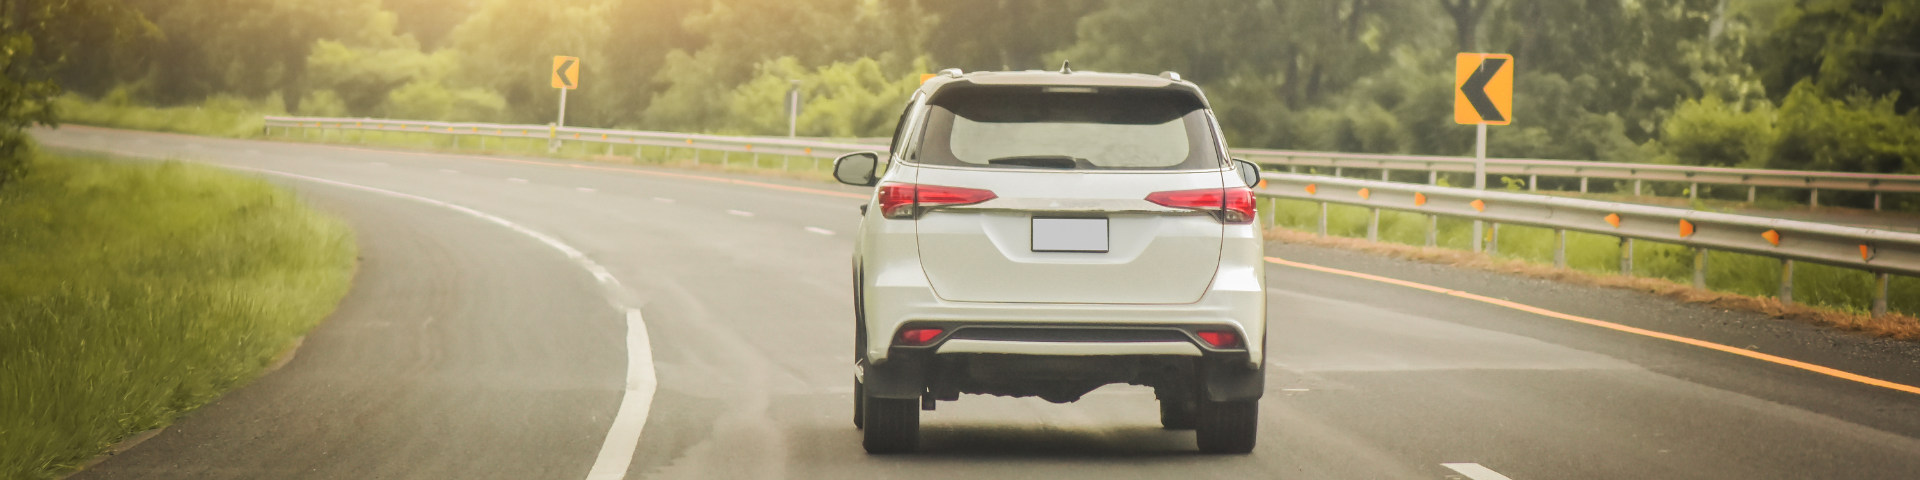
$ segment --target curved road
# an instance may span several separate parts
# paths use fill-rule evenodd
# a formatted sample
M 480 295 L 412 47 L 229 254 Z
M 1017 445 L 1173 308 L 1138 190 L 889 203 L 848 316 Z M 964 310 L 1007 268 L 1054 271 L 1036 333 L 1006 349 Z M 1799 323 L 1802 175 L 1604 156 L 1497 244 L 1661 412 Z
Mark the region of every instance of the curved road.
M 355 226 L 364 256 L 355 289 L 287 366 L 191 414 L 160 435 L 74 478 L 587 478 L 590 469 L 630 457 L 625 478 L 1025 478 L 1580 479 L 1623 478 L 1698 479 L 1914 478 L 1920 470 L 1920 396 L 1683 344 L 1589 326 L 1452 296 L 1303 268 L 1271 267 L 1272 353 L 1258 449 L 1249 456 L 1206 456 L 1193 453 L 1192 433 L 1160 430 L 1150 389 L 1110 386 L 1073 405 L 970 395 L 926 414 L 922 454 L 866 456 L 851 423 L 851 319 L 848 263 L 860 190 L 796 181 L 525 159 L 499 159 L 67 127 L 35 134 L 46 146 L 190 160 L 294 175 L 266 174 Z M 1488 295 L 1568 313 L 1745 348 L 1910 385 L 1920 385 L 1920 346 L 1843 334 L 1620 291 L 1569 286 L 1273 243 L 1269 255 Z M 602 449 L 621 406 L 633 352 L 658 382 L 635 449 Z M 636 309 L 649 342 L 630 349 L 627 308 Z M 578 260 L 506 223 L 580 252 Z M 582 262 L 605 267 L 599 279 Z

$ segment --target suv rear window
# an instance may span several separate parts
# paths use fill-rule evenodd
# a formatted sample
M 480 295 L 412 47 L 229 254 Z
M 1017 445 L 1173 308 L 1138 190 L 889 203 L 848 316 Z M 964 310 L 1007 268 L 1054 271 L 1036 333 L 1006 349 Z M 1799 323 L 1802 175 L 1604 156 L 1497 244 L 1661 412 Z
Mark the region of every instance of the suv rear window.
M 929 100 L 928 116 L 916 160 L 923 164 L 967 167 L 1066 170 L 1184 170 L 1217 168 L 1222 165 L 1204 104 L 1191 93 L 1168 89 L 1121 87 L 1031 86 L 973 86 L 948 86 Z

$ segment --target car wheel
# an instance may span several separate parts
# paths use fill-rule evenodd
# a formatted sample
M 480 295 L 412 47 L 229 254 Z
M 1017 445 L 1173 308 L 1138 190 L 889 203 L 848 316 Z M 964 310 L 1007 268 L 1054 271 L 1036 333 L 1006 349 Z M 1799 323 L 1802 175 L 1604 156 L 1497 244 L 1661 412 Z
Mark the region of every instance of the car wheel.
M 1190 430 L 1195 428 L 1197 420 L 1197 409 L 1196 402 L 1192 400 L 1181 400 L 1165 399 L 1159 401 L 1160 413 L 1160 420 L 1164 428 L 1170 430 Z
M 856 379 L 855 383 L 854 398 L 854 409 L 853 422 L 857 430 L 864 427 L 864 403 L 865 399 L 864 392 L 864 385 Z
M 863 445 L 866 451 L 871 454 L 906 453 L 916 450 L 919 437 L 919 428 L 920 402 L 916 399 L 899 399 L 865 398 L 861 401 L 864 412 L 864 434 Z
M 1258 400 L 1252 400 L 1220 402 L 1201 400 L 1199 404 L 1196 428 L 1196 437 L 1199 449 L 1205 453 L 1235 453 L 1242 454 L 1251 452 L 1256 442 L 1258 422 Z

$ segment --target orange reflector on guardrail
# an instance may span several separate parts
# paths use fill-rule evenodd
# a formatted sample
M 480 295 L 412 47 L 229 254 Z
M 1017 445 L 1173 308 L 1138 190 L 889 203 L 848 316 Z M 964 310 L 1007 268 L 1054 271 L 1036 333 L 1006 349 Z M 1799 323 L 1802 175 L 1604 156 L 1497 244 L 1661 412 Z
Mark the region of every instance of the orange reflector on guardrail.
M 1621 217 L 1616 213 L 1609 213 L 1604 219 L 1606 222 L 1615 228 L 1619 228 L 1621 221 Z
M 1780 244 L 1781 236 L 1776 230 L 1769 230 L 1762 233 L 1762 237 L 1766 239 L 1770 244 L 1777 247 Z
M 1861 244 L 1859 247 L 1863 262 L 1870 261 L 1876 256 L 1876 250 L 1867 244 Z
M 1689 237 L 1695 233 L 1695 226 L 1688 220 L 1683 219 L 1679 221 L 1679 235 L 1681 238 L 1685 238 Z
M 1370 189 L 1366 188 L 1363 188 L 1358 191 L 1358 195 L 1361 199 L 1365 200 L 1370 198 Z
M 1481 212 L 1485 212 L 1486 208 L 1486 205 L 1484 201 L 1476 199 L 1470 203 L 1477 211 Z
M 1310 184 L 1305 187 L 1306 192 L 1311 195 L 1317 195 L 1317 184 Z
M 1424 193 L 1420 193 L 1416 192 L 1415 196 L 1414 205 L 1417 206 L 1422 206 L 1427 202 L 1427 198 Z

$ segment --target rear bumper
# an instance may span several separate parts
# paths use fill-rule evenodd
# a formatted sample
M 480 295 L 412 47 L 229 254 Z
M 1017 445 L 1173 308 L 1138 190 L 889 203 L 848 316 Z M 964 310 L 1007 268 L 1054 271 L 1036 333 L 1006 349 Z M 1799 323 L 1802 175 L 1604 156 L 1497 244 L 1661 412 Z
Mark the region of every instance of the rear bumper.
M 931 324 L 916 322 L 910 328 L 948 327 L 938 338 L 925 346 L 892 346 L 888 362 L 863 365 L 858 374 L 867 395 L 877 398 L 916 399 L 929 395 L 938 400 L 954 400 L 961 393 L 1041 397 L 1056 403 L 1071 402 L 1102 385 L 1118 383 L 1151 386 L 1159 399 L 1258 400 L 1264 391 L 1264 370 L 1248 361 L 1251 356 L 1245 348 L 1214 348 L 1198 340 L 1179 340 L 1199 329 L 1183 325 L 1135 326 L 1015 326 L 991 324 Z M 1075 337 L 1102 341 L 1021 341 L 1015 337 L 1069 340 Z M 1037 335 L 1008 334 L 1022 330 L 1041 332 Z
M 943 327 L 951 335 L 957 327 L 1025 327 L 1096 328 L 1101 327 L 1155 329 L 1187 333 L 1182 337 L 1162 337 L 1163 342 L 1180 342 L 1184 347 L 1132 338 L 1105 344 L 1098 338 L 1072 339 L 1071 344 L 1049 345 L 1045 339 L 1017 339 L 1026 345 L 1010 344 L 1007 339 L 979 338 L 960 344 L 947 353 L 996 353 L 1046 355 L 1155 355 L 1210 356 L 1214 353 L 1190 333 L 1201 328 L 1230 329 L 1239 333 L 1244 345 L 1238 355 L 1248 368 L 1258 369 L 1264 360 L 1266 297 L 1260 268 L 1231 268 L 1223 266 L 1201 301 L 1185 304 L 1064 304 L 955 302 L 938 298 L 919 275 L 919 284 L 889 285 L 883 280 L 864 285 L 863 292 L 866 338 L 870 339 L 864 352 L 869 365 L 889 364 L 894 353 L 906 347 L 891 347 L 893 337 L 908 324 Z

